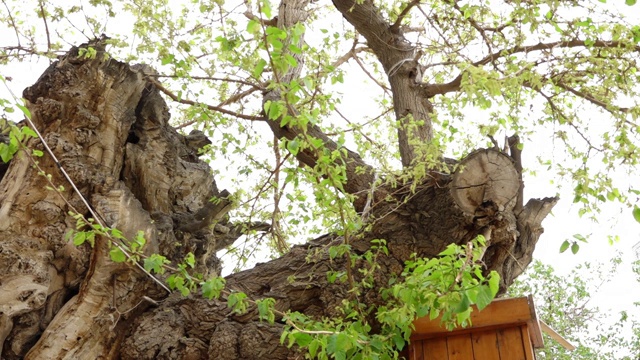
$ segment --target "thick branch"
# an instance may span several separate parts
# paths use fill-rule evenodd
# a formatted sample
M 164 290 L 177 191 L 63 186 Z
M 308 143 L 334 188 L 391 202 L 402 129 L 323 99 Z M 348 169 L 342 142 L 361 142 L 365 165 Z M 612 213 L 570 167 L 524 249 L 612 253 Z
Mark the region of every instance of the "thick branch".
M 292 140 L 299 136 L 304 136 L 321 139 L 325 148 L 331 151 L 339 150 L 343 151 L 342 159 L 346 168 L 347 180 L 343 187 L 347 193 L 356 195 L 355 206 L 357 211 L 362 211 L 365 202 L 366 192 L 373 181 L 373 169 L 363 161 L 358 154 L 345 148 L 341 148 L 322 131 L 318 126 L 309 124 L 306 132 L 295 126 L 287 126 L 281 127 L 279 119 L 267 121 L 276 137 Z M 282 1 L 279 11 L 278 20 L 278 27 L 285 29 L 290 28 L 305 19 L 307 15 L 305 8 L 308 1 Z M 287 83 L 299 77 L 304 62 L 302 56 L 294 53 L 289 54 L 296 58 L 298 65 L 294 67 L 289 67 L 287 71 L 281 74 L 274 72 L 275 81 L 279 83 Z M 307 166 L 314 167 L 319 156 L 319 149 L 304 149 L 297 154 L 296 158 Z M 278 88 L 265 93 L 263 101 L 280 101 L 282 96 Z M 296 117 L 297 111 L 294 107 L 287 103 L 289 114 Z M 356 51 L 355 46 L 350 52 L 351 56 L 355 55 Z M 297 44 L 300 48 L 303 44 Z
M 584 40 L 575 39 L 568 41 L 560 41 L 548 43 L 540 43 L 529 46 L 517 46 L 507 49 L 503 49 L 495 52 L 471 64 L 471 66 L 482 66 L 490 63 L 500 58 L 519 53 L 527 54 L 534 51 L 549 50 L 564 48 L 588 47 Z M 449 82 L 444 84 L 421 84 L 425 97 L 430 98 L 436 95 L 441 95 L 459 90 L 461 85 L 462 73 Z M 588 46 L 602 48 L 614 48 L 628 46 L 624 43 L 619 41 L 611 41 L 597 40 Z M 589 99 L 585 96 L 581 96 L 589 101 L 601 106 L 594 98 Z M 635 46 L 634 50 L 640 53 L 640 46 Z
M 373 2 L 369 0 L 360 3 L 353 0 L 334 0 L 333 3 L 347 21 L 353 25 L 357 31 L 365 37 L 370 47 L 387 73 L 393 94 L 393 100 L 396 117 L 398 121 L 398 132 L 399 148 L 403 166 L 408 167 L 419 157 L 415 150 L 415 144 L 429 143 L 432 138 L 432 127 L 430 119 L 431 105 L 423 95 L 422 90 L 415 85 L 420 83 L 422 77 L 418 61 L 420 54 L 417 50 L 404 36 L 398 26 L 389 25 Z

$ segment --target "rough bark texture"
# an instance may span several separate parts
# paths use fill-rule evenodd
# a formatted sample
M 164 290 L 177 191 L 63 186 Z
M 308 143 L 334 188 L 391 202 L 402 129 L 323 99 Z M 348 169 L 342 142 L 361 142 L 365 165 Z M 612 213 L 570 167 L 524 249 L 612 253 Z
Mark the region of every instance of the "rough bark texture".
M 169 295 L 135 267 L 109 262 L 105 239 L 97 239 L 94 249 L 86 245 L 75 248 L 63 235 L 76 224 L 68 213 L 72 207 L 85 214 L 87 210 L 63 178 L 56 164 L 47 154 L 38 162 L 56 184 L 64 185 L 66 202 L 54 192 L 45 190 L 45 178 L 38 175 L 26 156 L 15 156 L 0 184 L 0 338 L 2 359 L 209 359 L 282 359 L 300 357 L 295 351 L 279 345 L 280 324 L 270 326 L 258 321 L 254 310 L 242 316 L 231 313 L 224 302 L 204 300 L 197 295 L 185 298 L 176 293 Z M 191 250 L 197 257 L 199 271 L 214 273 L 220 269 L 215 252 L 231 243 L 240 235 L 238 228 L 223 218 L 229 206 L 223 201 L 215 206 L 208 204 L 210 197 L 224 197 L 226 193 L 217 189 L 209 167 L 197 158 L 197 146 L 204 141 L 196 133 L 185 138 L 168 125 L 169 115 L 166 103 L 146 77 L 152 70 L 142 66 L 131 66 L 102 56 L 100 51 L 95 59 L 81 59 L 76 48 L 52 66 L 24 94 L 36 125 L 86 199 L 107 225 L 116 227 L 131 238 L 138 231 L 145 232 L 148 253 L 159 252 L 176 262 Z M 380 301 L 378 289 L 387 285 L 388 277 L 401 273 L 404 261 L 414 253 L 424 257 L 433 257 L 450 243 L 464 243 L 479 234 L 490 234 L 491 244 L 484 258 L 487 268 L 500 272 L 503 290 L 526 268 L 542 228 L 541 223 L 557 199 L 530 200 L 526 206 L 517 206 L 521 175 L 509 156 L 494 150 L 477 150 L 464 159 L 453 177 L 434 172 L 412 192 L 410 186 L 379 187 L 372 196 L 370 212 L 371 230 L 350 239 L 355 252 L 366 252 L 372 238 L 387 239 L 390 255 L 379 259 L 381 268 L 375 280 L 378 285 L 362 295 L 361 301 L 374 304 Z M 336 307 L 347 294 L 347 285 L 327 283 L 326 271 L 345 269 L 342 260 L 329 260 L 328 247 L 344 240 L 331 234 L 293 248 L 283 257 L 227 277 L 228 288 L 246 292 L 250 298 L 274 297 L 280 310 L 301 311 L 313 316 L 336 315 Z M 28 146 L 42 149 L 40 141 L 32 140 Z

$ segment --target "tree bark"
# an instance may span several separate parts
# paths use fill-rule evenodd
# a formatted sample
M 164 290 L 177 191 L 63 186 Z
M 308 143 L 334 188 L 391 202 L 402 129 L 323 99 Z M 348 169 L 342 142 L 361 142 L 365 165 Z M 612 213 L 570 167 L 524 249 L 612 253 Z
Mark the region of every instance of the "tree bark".
M 418 62 L 420 54 L 416 46 L 412 45 L 404 36 L 399 26 L 394 27 L 385 20 L 380 11 L 371 0 L 358 1 L 354 0 L 333 0 L 334 5 L 342 14 L 347 21 L 353 25 L 356 30 L 366 38 L 367 43 L 383 66 L 391 87 L 398 131 L 399 150 L 403 166 L 408 168 L 416 160 L 425 161 L 417 149 L 422 145 L 430 143 L 433 137 L 431 118 L 432 106 L 419 85 L 422 81 L 422 71 Z
M 87 212 L 78 195 L 73 193 L 53 159 L 45 154 L 38 164 L 50 175 L 54 184 L 64 185 L 63 198 L 46 189 L 46 178 L 38 175 L 26 156 L 15 156 L 0 184 L 0 340 L 2 359 L 203 359 L 285 359 L 300 355 L 278 343 L 283 324 L 268 325 L 259 321 L 253 308 L 245 315 L 232 314 L 224 301 L 208 301 L 196 294 L 185 298 L 176 293 L 170 295 L 134 266 L 110 262 L 106 240 L 98 237 L 95 247 L 77 247 L 65 240 L 65 233 L 76 226 L 68 211 Z M 147 241 L 145 253 L 160 253 L 177 263 L 190 251 L 196 255 L 199 271 L 212 274 L 220 271 L 216 252 L 240 237 L 240 230 L 222 217 L 229 208 L 206 205 L 211 197 L 224 197 L 225 192 L 218 190 L 207 164 L 199 160 L 191 141 L 168 125 L 169 111 L 158 91 L 146 77 L 153 71 L 145 66 L 132 66 L 104 57 L 100 50 L 96 59 L 81 58 L 76 47 L 44 73 L 36 84 L 24 91 L 34 123 L 91 206 L 107 225 L 120 229 L 128 238 L 143 230 Z M 541 223 L 557 199 L 530 200 L 521 210 L 516 207 L 521 175 L 508 155 L 495 150 L 472 151 L 453 176 L 432 172 L 425 183 L 392 187 L 378 187 L 373 195 L 368 218 L 372 229 L 350 240 L 354 252 L 366 252 L 372 239 L 387 239 L 389 255 L 379 258 L 380 267 L 374 288 L 362 294 L 360 301 L 373 305 L 381 302 L 378 289 L 387 286 L 389 277 L 400 274 L 405 261 L 414 253 L 422 257 L 434 257 L 450 243 L 463 244 L 478 235 L 490 232 L 491 244 L 484 258 L 488 270 L 495 269 L 501 274 L 503 290 L 526 268 L 542 228 Z M 348 294 L 348 283 L 328 283 L 326 272 L 344 270 L 344 259 L 329 259 L 329 246 L 343 242 L 340 237 L 330 234 L 293 248 L 283 257 L 227 277 L 227 288 L 245 292 L 251 299 L 273 297 L 279 310 L 300 311 L 312 316 L 338 316 L 336 308 Z M 212 229 L 202 224 L 214 219 L 220 224 Z M 43 149 L 39 141 L 31 140 L 29 147 Z

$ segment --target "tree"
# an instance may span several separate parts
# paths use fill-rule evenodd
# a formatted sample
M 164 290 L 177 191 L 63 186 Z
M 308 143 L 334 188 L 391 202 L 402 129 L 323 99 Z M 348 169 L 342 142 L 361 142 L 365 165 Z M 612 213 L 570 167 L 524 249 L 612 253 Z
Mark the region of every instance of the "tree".
M 481 306 L 513 283 L 529 264 L 545 218 L 558 198 L 531 199 L 524 204 L 521 151 L 533 133 L 547 124 L 570 160 L 549 166 L 572 180 L 581 215 L 594 213 L 602 201 L 619 201 L 630 207 L 638 189 L 621 187 L 609 174 L 611 169 L 632 171 L 637 162 L 637 57 L 640 28 L 629 24 L 607 5 L 543 1 L 491 3 L 341 1 L 323 4 L 301 0 L 238 2 L 95 1 L 82 5 L 5 2 L 2 20 L 15 34 L 2 48 L 1 62 L 10 65 L 36 57 L 51 59 L 51 64 L 36 83 L 23 91 L 24 106 L 11 99 L 2 101 L 5 113 L 19 107 L 30 126 L 7 126 L 7 140 L 0 153 L 8 167 L 0 185 L 0 263 L 2 267 L 0 335 L 3 358 L 166 358 L 279 359 L 300 356 L 382 358 L 397 355 L 408 337 L 410 321 L 416 316 L 444 314 L 452 322 L 464 322 L 473 302 Z M 359 69 L 380 88 L 371 89 L 378 113 L 342 119 L 340 99 L 334 88 Z M 221 279 L 218 252 L 227 248 L 241 260 L 267 247 L 276 259 Z M 228 177 L 245 187 L 220 191 L 215 185 Z M 315 239 L 290 247 L 296 236 L 325 233 Z M 66 51 L 78 32 L 90 40 Z M 605 130 L 588 127 L 595 116 L 608 123 Z M 502 148 L 492 137 L 500 133 L 519 133 L 506 138 Z M 112 26 L 113 19 L 131 20 L 131 26 Z M 172 121 L 166 99 L 178 117 Z M 196 130 L 185 135 L 176 131 L 190 127 Z
M 517 279 L 509 290 L 511 296 L 520 296 L 528 294 L 541 294 L 545 295 L 536 297 L 538 316 L 566 339 L 576 345 L 576 349 L 570 352 L 551 339 L 545 338 L 545 348 L 538 351 L 537 355 L 539 359 L 635 359 L 640 355 L 638 336 L 640 324 L 636 315 L 621 311 L 616 318 L 610 318 L 597 306 L 593 304 L 593 298 L 603 285 L 617 275 L 617 269 L 621 261 L 619 256 L 610 260 L 611 264 L 606 267 L 601 263 L 596 264 L 584 263 L 578 266 L 568 276 L 562 276 L 556 273 L 553 267 L 536 260 L 521 277 Z M 638 262 L 633 270 L 638 274 Z

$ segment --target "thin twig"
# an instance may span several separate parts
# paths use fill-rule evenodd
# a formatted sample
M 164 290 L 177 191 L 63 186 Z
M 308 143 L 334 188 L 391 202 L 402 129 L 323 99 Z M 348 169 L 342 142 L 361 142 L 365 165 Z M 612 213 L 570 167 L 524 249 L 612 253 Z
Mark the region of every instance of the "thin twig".
M 188 105 L 197 106 L 203 106 L 210 110 L 219 112 L 228 115 L 243 119 L 255 121 L 266 121 L 267 118 L 260 116 L 247 115 L 231 111 L 218 106 L 215 106 L 197 102 L 190 100 L 186 99 L 182 99 L 166 88 L 160 83 L 156 80 L 151 77 L 147 77 L 148 80 L 161 91 L 168 96 L 173 100 L 179 103 Z
M 18 47 L 21 47 L 20 36 L 18 30 L 18 28 L 13 17 L 11 13 L 11 11 L 5 1 L 6 0 L 2 0 L 2 1 L 4 5 L 7 10 L 7 13 L 11 23 L 11 25 L 16 35 L 17 39 Z
M 45 12 L 43 2 L 42 0 L 39 2 L 41 13 L 43 20 L 45 28 L 47 40 L 47 50 L 48 54 L 51 50 L 51 47 L 50 34 L 48 26 Z

